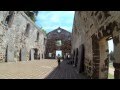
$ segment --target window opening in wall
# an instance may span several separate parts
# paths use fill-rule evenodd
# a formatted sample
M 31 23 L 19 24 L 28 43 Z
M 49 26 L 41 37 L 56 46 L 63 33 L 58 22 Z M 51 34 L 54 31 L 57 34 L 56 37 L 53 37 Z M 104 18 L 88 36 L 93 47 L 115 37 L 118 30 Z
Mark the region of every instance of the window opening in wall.
M 56 46 L 61 46 L 62 45 L 62 41 L 61 40 L 57 40 L 56 42 Z
M 6 18 L 5 21 L 4 25 L 5 23 L 6 27 L 8 24 L 8 27 L 12 27 L 11 26 L 13 19 L 14 15 L 14 11 L 9 11 L 9 13 Z
M 52 57 L 52 53 L 49 53 L 49 57 Z
M 26 36 L 28 37 L 29 35 L 30 25 L 29 22 L 26 26 L 25 35 Z
M 62 32 L 60 31 L 62 30 L 57 30 L 58 33 Z
M 44 37 L 44 44 L 45 46 L 45 41 L 46 41 Z
M 39 41 L 39 32 L 37 32 L 37 37 L 36 41 Z

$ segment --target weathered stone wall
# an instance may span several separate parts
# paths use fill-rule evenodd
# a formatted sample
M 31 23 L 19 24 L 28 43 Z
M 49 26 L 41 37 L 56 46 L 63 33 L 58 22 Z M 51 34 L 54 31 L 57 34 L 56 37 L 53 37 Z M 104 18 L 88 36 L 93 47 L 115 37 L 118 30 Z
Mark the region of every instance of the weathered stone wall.
M 59 28 L 56 29 L 51 32 L 50 31 L 47 35 L 46 50 L 46 58 L 50 58 L 49 55 L 49 53 L 52 53 L 52 57 L 55 58 L 56 56 L 56 50 L 62 50 L 62 54 L 63 58 L 65 54 L 66 57 L 66 53 L 69 53 L 70 55 L 71 51 L 71 33 L 59 27 Z M 57 46 L 56 43 L 57 40 L 61 40 L 62 44 L 61 46 Z
M 30 51 L 32 48 L 36 48 L 38 49 L 40 54 L 44 54 L 45 49 L 44 38 L 46 38 L 45 34 L 41 31 L 39 27 L 38 28 L 27 15 L 22 11 L 14 11 L 9 21 L 9 23 L 6 23 L 6 19 L 9 14 L 9 11 L 0 11 L 0 53 L 1 57 L 2 57 L 0 61 L 19 61 L 20 59 L 20 55 L 22 60 L 29 60 L 30 56 Z M 37 33 L 39 33 L 38 40 L 36 40 L 37 38 Z
M 85 48 L 84 64 L 85 70 L 86 75 L 87 75 L 91 78 L 106 78 L 107 76 L 106 72 L 108 72 L 108 47 L 106 39 L 107 39 L 110 37 L 114 38 L 113 39 L 114 45 L 114 55 L 115 59 L 114 63 L 120 63 L 120 28 L 120 12 L 118 11 L 76 11 L 75 14 L 73 27 L 72 36 L 72 53 L 82 44 L 84 44 Z

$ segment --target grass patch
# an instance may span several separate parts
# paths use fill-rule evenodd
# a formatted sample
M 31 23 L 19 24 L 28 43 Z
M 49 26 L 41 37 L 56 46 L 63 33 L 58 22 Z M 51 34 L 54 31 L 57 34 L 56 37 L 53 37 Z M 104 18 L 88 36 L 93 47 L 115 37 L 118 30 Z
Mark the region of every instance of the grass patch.
M 114 75 L 113 75 L 109 73 L 108 75 L 108 79 L 114 79 Z
M 113 65 L 113 63 L 109 63 L 109 67 L 114 68 Z

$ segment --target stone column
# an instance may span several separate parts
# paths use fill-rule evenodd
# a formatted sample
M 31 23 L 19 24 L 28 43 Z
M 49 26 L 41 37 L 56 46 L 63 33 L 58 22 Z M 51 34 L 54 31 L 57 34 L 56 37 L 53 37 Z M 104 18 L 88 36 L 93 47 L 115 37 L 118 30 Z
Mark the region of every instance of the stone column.
M 31 60 L 34 60 L 34 49 L 31 49 Z
M 113 39 L 114 43 L 114 56 L 115 60 L 113 64 L 113 65 L 115 69 L 114 74 L 114 78 L 116 79 L 120 79 L 120 43 L 116 43 L 117 40 L 115 39 Z
M 99 68 L 100 64 L 100 56 L 99 43 L 96 36 L 94 34 L 92 37 L 92 45 L 93 59 L 93 73 L 91 78 L 95 79 L 99 79 L 99 70 L 100 66 Z
M 114 59 L 113 65 L 115 69 L 114 74 L 114 78 L 116 79 L 120 79 L 120 30 L 118 29 L 117 29 L 113 31 L 113 36 L 114 50 L 114 55 L 115 61 Z

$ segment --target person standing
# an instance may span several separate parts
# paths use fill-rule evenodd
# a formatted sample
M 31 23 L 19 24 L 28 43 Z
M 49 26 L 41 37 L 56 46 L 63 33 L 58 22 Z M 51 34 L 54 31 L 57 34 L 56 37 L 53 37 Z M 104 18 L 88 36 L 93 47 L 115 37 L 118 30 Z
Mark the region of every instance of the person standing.
M 57 57 L 58 65 L 59 67 L 60 65 L 60 58 L 61 60 L 60 55 L 59 53 Z

